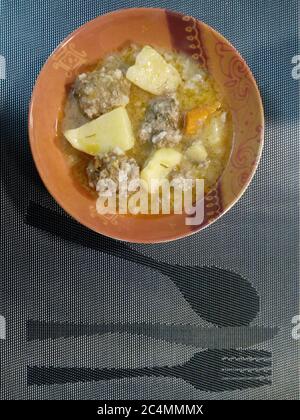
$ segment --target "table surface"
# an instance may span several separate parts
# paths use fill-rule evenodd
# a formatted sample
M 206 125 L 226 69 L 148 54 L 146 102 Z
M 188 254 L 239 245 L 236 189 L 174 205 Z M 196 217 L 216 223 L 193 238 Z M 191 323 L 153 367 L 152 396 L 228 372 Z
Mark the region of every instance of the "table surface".
M 281 0 L 266 1 L 226 0 L 159 0 L 121 0 L 112 2 L 108 0 L 28 0 L 0 0 L 0 53 L 2 65 L 0 87 L 2 258 L 0 290 L 0 308 L 2 335 L 0 341 L 1 385 L 0 398 L 21 399 L 285 399 L 299 399 L 297 348 L 299 343 L 292 336 L 292 318 L 299 313 L 298 217 L 299 187 L 299 81 L 292 79 L 292 57 L 300 53 L 297 29 L 298 0 L 290 0 L 283 5 Z M 252 183 L 240 201 L 223 217 L 207 229 L 191 237 L 166 244 L 121 246 L 89 231 L 70 219 L 47 192 L 37 174 L 29 149 L 27 128 L 28 106 L 34 82 L 44 62 L 56 46 L 72 31 L 92 18 L 115 9 L 141 7 L 165 7 L 199 18 L 218 30 L 238 49 L 249 65 L 258 83 L 264 103 L 266 123 L 265 145 L 261 162 Z M 273 367 L 272 384 L 242 390 L 213 392 L 208 389 L 198 390 L 182 379 L 167 377 L 143 377 L 60 384 L 27 385 L 27 366 L 41 366 L 75 369 L 79 367 L 120 369 L 183 364 L 202 348 L 181 342 L 181 330 L 195 324 L 199 328 L 211 327 L 215 332 L 217 327 L 195 313 L 175 283 L 166 275 L 144 265 L 145 258 L 128 261 L 128 254 L 133 250 L 158 261 L 184 266 L 215 266 L 240 274 L 252 284 L 260 298 L 260 308 L 251 326 L 278 327 L 273 338 L 251 348 L 271 351 Z M 70 336 L 30 340 L 30 330 L 34 335 L 33 321 L 52 321 L 79 326 Z M 105 331 L 101 334 L 87 334 L 86 325 L 106 325 L 111 323 L 149 324 L 141 334 Z M 172 335 L 180 338 L 171 340 L 149 336 L 149 329 L 156 323 L 173 325 Z M 215 288 L 221 287 L 223 275 L 215 275 Z M 224 295 L 224 307 L 231 304 Z

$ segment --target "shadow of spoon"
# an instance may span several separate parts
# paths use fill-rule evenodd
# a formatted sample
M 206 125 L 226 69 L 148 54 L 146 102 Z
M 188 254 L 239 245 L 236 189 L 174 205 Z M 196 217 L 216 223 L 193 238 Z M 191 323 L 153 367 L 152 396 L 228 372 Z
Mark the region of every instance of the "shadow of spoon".
M 259 311 L 259 297 L 255 289 L 248 280 L 236 273 L 216 267 L 207 267 L 193 266 L 185 267 L 157 261 L 150 257 L 143 255 L 129 247 L 124 243 L 105 237 L 87 229 L 69 217 L 60 215 L 54 211 L 39 205 L 31 201 L 28 207 L 26 217 L 26 223 L 72 242 L 151 268 L 169 277 L 178 288 L 186 300 L 197 314 L 207 321 L 220 326 L 246 326 L 255 318 Z

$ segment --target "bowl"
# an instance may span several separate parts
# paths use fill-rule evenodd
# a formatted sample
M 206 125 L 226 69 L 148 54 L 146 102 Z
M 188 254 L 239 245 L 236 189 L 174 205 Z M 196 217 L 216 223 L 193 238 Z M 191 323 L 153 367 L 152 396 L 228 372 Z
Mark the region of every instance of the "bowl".
M 57 48 L 47 60 L 38 77 L 32 95 L 29 116 L 29 135 L 32 154 L 39 173 L 48 191 L 66 212 L 80 223 L 96 232 L 116 239 L 130 242 L 151 243 L 164 242 L 184 237 L 199 231 L 217 220 L 237 202 L 249 184 L 256 170 L 262 151 L 264 122 L 262 102 L 255 80 L 247 65 L 235 48 L 218 32 L 206 24 L 192 17 L 164 9 L 146 8 L 132 8 L 113 12 L 98 17 L 84 25 L 68 36 Z M 148 44 L 166 49 L 174 49 L 186 53 L 194 58 L 212 74 L 221 92 L 225 96 L 232 115 L 234 131 L 232 149 L 227 165 L 215 186 L 206 195 L 203 201 L 204 215 L 196 223 L 188 224 L 186 220 L 187 214 L 175 214 L 159 216 L 105 215 L 96 214 L 95 198 L 84 192 L 72 175 L 64 153 L 57 136 L 58 121 L 63 109 L 67 88 L 81 71 L 107 54 L 119 49 L 130 42 L 143 45 Z

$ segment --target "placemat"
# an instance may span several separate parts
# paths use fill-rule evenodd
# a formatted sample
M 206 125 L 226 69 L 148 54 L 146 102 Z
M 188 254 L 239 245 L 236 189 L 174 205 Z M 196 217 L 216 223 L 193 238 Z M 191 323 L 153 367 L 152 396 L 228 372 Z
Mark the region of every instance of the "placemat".
M 297 0 L 282 1 L 214 0 L 137 1 L 81 0 L 0 0 L 0 30 L 1 210 L 2 255 L 0 293 L 0 327 L 1 399 L 231 399 L 299 399 L 298 366 L 298 342 L 292 333 L 293 319 L 299 312 L 298 216 L 299 188 L 299 81 L 292 78 L 292 57 L 299 53 Z M 34 82 L 44 62 L 56 46 L 72 31 L 92 18 L 115 9 L 144 6 L 168 8 L 199 18 L 218 30 L 235 45 L 249 65 L 259 85 L 264 103 L 266 122 L 265 145 L 261 162 L 252 183 L 240 201 L 223 217 L 205 230 L 188 238 L 160 245 L 128 245 L 96 235 L 69 218 L 47 192 L 37 173 L 30 153 L 27 130 L 28 106 Z M 253 368 L 260 376 L 246 383 L 244 375 L 235 387 L 219 379 L 220 367 Z M 184 364 L 191 368 L 185 378 L 176 377 L 171 369 Z M 184 276 L 176 269 L 166 273 L 161 266 L 178 264 L 184 271 Z M 229 318 L 226 309 L 237 300 L 236 316 Z M 192 274 L 195 266 L 202 267 L 203 282 Z M 156 367 L 156 374 L 146 375 L 144 369 Z M 190 284 L 190 294 L 186 293 L 182 278 Z M 142 376 L 129 377 L 134 370 Z M 215 319 L 209 315 L 217 312 Z

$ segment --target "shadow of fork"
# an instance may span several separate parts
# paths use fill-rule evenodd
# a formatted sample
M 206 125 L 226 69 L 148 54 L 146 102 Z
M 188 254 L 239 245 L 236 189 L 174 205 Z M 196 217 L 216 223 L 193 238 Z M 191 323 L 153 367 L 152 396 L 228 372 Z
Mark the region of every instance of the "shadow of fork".
M 182 379 L 199 390 L 216 392 L 238 390 L 249 388 L 254 388 L 266 385 L 271 385 L 272 367 L 271 353 L 263 350 L 207 350 L 196 354 L 184 364 L 171 367 L 167 366 L 159 367 L 128 369 L 100 369 L 64 367 L 66 368 L 31 366 L 27 366 L 27 385 L 45 385 L 108 380 L 148 376 L 146 377 L 172 377 Z
M 31 201 L 28 207 L 25 222 L 29 225 L 33 226 L 72 242 L 151 268 L 169 277 L 178 288 L 186 300 L 197 314 L 207 321 L 219 326 L 244 326 L 249 324 L 257 315 L 259 311 L 259 297 L 255 289 L 248 280 L 236 273 L 215 267 L 206 267 L 192 266 L 186 267 L 159 262 L 132 249 L 124 243 L 105 237 L 87 229 L 69 217 L 60 215 L 54 211 L 39 205 Z

